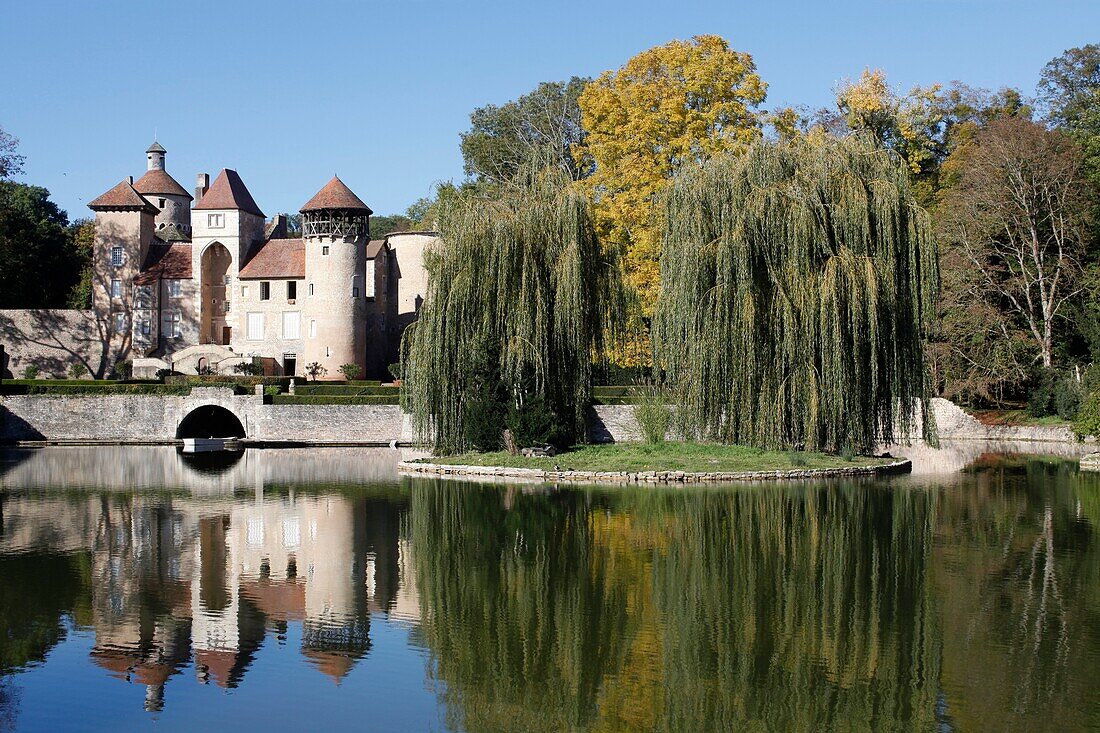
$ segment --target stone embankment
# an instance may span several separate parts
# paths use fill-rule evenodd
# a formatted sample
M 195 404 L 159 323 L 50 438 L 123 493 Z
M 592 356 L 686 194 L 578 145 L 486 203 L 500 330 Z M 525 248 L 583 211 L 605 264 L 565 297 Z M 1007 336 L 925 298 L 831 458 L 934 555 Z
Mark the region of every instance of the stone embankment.
M 1084 471 L 1100 472 L 1100 452 L 1096 452 L 1083 457 L 1080 462 L 1080 469 Z
M 516 479 L 544 482 L 567 483 L 684 484 L 816 479 L 842 477 L 900 474 L 910 472 L 911 465 L 908 459 L 899 459 L 885 464 L 836 468 L 733 472 L 696 472 L 674 471 L 613 472 L 569 471 L 545 469 L 436 464 L 416 461 L 404 461 L 397 464 L 400 473 L 453 477 L 459 476 Z

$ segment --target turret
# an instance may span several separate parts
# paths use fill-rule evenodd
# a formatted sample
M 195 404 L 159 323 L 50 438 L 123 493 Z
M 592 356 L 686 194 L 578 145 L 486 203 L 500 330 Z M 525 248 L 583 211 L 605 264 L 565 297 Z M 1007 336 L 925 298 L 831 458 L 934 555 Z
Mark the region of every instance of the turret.
M 147 172 L 132 185 L 157 211 L 156 220 L 157 229 L 173 226 L 178 227 L 183 234 L 189 235 L 191 230 L 191 205 L 192 197 L 165 169 L 166 149 L 155 141 L 147 151 Z
M 306 294 L 303 310 L 305 325 L 303 366 L 317 362 L 324 367 L 328 378 L 339 378 L 339 367 L 351 362 L 365 369 L 366 326 L 365 248 L 369 240 L 369 217 L 374 212 L 337 177 L 333 177 L 301 210 L 305 254 Z

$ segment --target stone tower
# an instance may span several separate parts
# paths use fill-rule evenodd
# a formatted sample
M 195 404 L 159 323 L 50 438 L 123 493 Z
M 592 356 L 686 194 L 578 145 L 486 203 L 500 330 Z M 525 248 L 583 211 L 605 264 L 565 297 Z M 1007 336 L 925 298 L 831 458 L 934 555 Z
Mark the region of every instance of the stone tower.
M 369 216 L 374 212 L 337 177 L 333 177 L 301 210 L 305 258 L 306 289 L 303 311 L 304 351 L 300 369 L 317 362 L 327 370 L 326 378 L 340 379 L 339 369 L 343 364 L 354 363 L 364 370 L 366 358 L 366 309 L 365 252 L 369 239 Z
M 147 151 L 147 172 L 132 185 L 158 212 L 156 216 L 156 228 L 162 229 L 170 225 L 177 226 L 185 235 L 191 232 L 191 205 L 192 197 L 165 169 L 166 149 L 155 141 Z

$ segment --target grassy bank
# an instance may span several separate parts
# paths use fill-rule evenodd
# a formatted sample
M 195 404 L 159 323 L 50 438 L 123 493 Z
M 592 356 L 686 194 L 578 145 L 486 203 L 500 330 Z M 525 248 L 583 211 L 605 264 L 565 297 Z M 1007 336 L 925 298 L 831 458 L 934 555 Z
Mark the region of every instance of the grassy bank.
M 862 457 L 853 458 L 809 452 L 774 452 L 741 446 L 704 443 L 669 442 L 655 445 L 629 443 L 577 446 L 552 458 L 528 458 L 510 455 L 505 452 L 476 453 L 428 458 L 425 462 L 443 464 L 545 469 L 559 466 L 562 470 L 631 472 L 654 471 L 717 472 L 760 471 L 829 468 L 846 468 L 886 463 L 889 459 Z

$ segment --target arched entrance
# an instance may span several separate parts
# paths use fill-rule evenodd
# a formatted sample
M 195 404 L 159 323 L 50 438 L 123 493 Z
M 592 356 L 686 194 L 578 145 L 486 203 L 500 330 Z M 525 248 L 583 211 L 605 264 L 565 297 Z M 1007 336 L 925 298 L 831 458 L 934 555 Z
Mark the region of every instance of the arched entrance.
M 227 310 L 226 302 L 227 298 L 226 276 L 232 261 L 232 257 L 228 249 L 217 241 L 207 247 L 201 257 L 201 329 L 202 343 L 229 345 L 230 335 L 225 318 Z
M 185 416 L 178 426 L 176 433 L 176 439 L 193 438 L 245 438 L 245 430 L 243 424 L 229 409 L 216 405 L 203 405 L 193 410 Z

